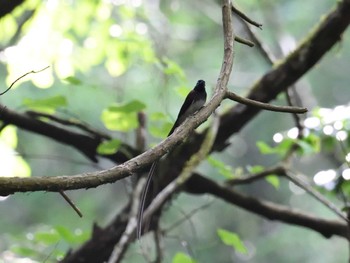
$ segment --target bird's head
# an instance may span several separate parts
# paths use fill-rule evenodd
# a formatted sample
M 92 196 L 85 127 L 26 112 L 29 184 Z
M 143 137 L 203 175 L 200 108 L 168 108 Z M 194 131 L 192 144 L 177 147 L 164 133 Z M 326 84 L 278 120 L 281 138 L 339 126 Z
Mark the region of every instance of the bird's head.
M 197 91 L 205 91 L 205 81 L 203 80 L 198 80 L 198 81 L 194 89 Z

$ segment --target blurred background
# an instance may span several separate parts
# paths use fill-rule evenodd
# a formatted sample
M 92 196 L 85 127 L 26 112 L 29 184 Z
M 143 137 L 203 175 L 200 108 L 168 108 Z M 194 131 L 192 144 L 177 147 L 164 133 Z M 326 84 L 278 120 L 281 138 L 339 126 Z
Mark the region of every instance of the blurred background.
M 135 101 L 140 102 L 147 117 L 147 147 L 153 146 L 164 138 L 185 97 L 199 79 L 206 80 L 209 96 L 217 80 L 223 54 L 223 42 L 220 5 L 217 1 L 145 0 L 50 0 L 44 1 L 26 0 L 9 14 L 0 18 L 0 92 L 4 91 L 19 77 L 28 72 L 49 68 L 37 74 L 31 74 L 17 82 L 11 90 L 0 97 L 0 103 L 10 109 L 20 112 L 35 110 L 72 120 L 80 121 L 129 145 L 135 146 L 136 112 L 116 113 L 111 109 L 111 105 L 123 105 Z M 267 220 L 208 196 L 192 196 L 181 192 L 162 217 L 162 226 L 166 229 L 193 210 L 203 206 L 192 217 L 170 231 L 165 239 L 165 262 L 179 262 L 179 252 L 189 255 L 199 262 L 347 262 L 349 244 L 343 239 L 335 237 L 328 239 L 310 230 Z M 93 223 L 105 226 L 128 201 L 131 187 L 130 178 L 94 189 L 67 192 L 85 216 L 80 219 L 58 194 L 42 192 L 18 194 L 0 198 L 1 219 L 0 262 L 54 262 L 63 257 L 69 248 L 76 248 L 90 236 Z M 349 128 L 349 97 L 350 39 L 348 31 L 341 40 L 296 86 L 302 105 L 311 110 L 304 118 L 308 133 L 313 134 L 316 141 L 294 160 L 295 167 L 315 183 L 319 190 L 341 209 L 345 204 L 336 191 L 340 178 L 347 179 L 346 152 L 342 151 L 341 141 L 347 150 L 347 132 Z M 114 164 L 101 158 L 95 165 L 74 149 L 38 135 L 24 131 L 11 125 L 2 127 L 0 137 L 0 176 L 46 176 L 69 175 L 109 168 Z M 234 3 L 253 19 L 263 24 L 263 30 L 256 28 L 251 29 L 277 61 L 290 52 L 335 5 L 336 1 L 245 0 Z M 214 163 L 219 162 L 233 178 L 246 173 L 250 167 L 275 165 L 282 157 L 277 152 L 268 155 L 257 146 L 258 142 L 274 147 L 284 140 L 296 138 L 293 117 L 280 113 L 262 112 L 239 133 L 231 138 L 231 146 L 221 153 L 214 154 L 198 168 L 206 176 L 222 182 L 227 179 Z M 263 180 L 236 189 L 257 198 L 267 200 L 312 213 L 323 218 L 338 219 L 334 214 L 299 188 L 286 180 L 273 178 L 269 181 Z M 229 89 L 243 96 L 258 79 L 271 68 L 257 48 L 252 48 L 236 43 L 234 65 Z M 218 228 L 236 233 L 248 251 L 243 252 L 223 244 L 217 233 Z M 128 250 L 123 262 L 146 262 L 136 245 Z M 237 18 L 233 24 L 238 35 L 248 37 Z M 217 111 L 223 112 L 233 105 L 233 101 L 225 101 Z M 281 95 L 275 104 L 286 104 L 285 97 Z M 348 185 L 341 180 L 346 197 Z

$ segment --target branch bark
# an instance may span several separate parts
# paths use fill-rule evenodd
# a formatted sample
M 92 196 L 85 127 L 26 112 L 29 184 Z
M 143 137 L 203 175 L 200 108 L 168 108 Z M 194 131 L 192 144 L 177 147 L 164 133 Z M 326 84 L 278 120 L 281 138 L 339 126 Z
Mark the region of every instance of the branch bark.
M 259 80 L 251 89 L 248 95 L 249 99 L 265 102 L 275 99 L 280 92 L 284 91 L 293 83 L 314 66 L 331 47 L 340 40 L 343 33 L 350 23 L 350 0 L 344 0 L 339 2 L 336 8 L 326 16 L 322 20 L 315 30 L 300 44 L 298 48 Z M 34 191 L 38 190 L 53 191 L 90 187 L 94 187 L 100 184 L 113 182 L 140 170 L 169 151 L 176 145 L 185 139 L 192 130 L 206 120 L 223 99 L 215 95 L 210 103 L 195 116 L 186 121 L 173 135 L 154 148 L 124 164 L 108 170 L 89 174 L 66 177 L 36 178 L 5 178 L 9 181 L 0 181 L 1 188 L 0 192 L 9 194 L 18 191 Z M 298 212 L 292 211 L 288 213 L 289 209 L 241 195 L 202 177 L 195 176 L 186 184 L 190 191 L 198 194 L 209 193 L 222 198 L 226 201 L 272 220 L 278 220 L 291 224 L 307 227 L 316 231 L 327 237 L 334 235 L 346 237 L 346 225 L 337 221 L 319 219 L 309 215 L 305 216 Z M 238 104 L 221 117 L 221 123 L 213 150 L 221 151 L 228 145 L 227 141 L 230 136 L 241 129 L 259 113 L 260 109 Z M 51 126 L 40 127 L 44 122 L 29 120 L 24 116 L 14 114 L 7 115 L 9 110 L 0 110 L 0 119 L 7 118 L 7 123 L 16 125 L 21 128 L 43 135 L 73 146 L 85 154 L 74 142 L 75 135 L 68 132 L 66 136 L 71 136 L 70 140 L 62 138 L 62 132 L 66 132 Z M 125 229 L 126 222 L 118 218 L 102 231 L 100 235 L 96 232 L 94 237 L 78 250 L 80 257 L 89 258 L 98 250 L 103 250 L 107 244 L 115 244 Z M 168 168 L 182 167 L 186 160 L 197 150 L 204 135 L 194 135 L 163 161 L 162 169 L 169 172 L 167 180 L 172 180 L 177 174 Z M 89 149 L 91 157 L 96 156 L 96 146 Z M 74 181 L 79 179 L 85 180 L 86 184 Z M 85 140 L 91 145 L 91 137 Z M 70 261 L 71 257 L 63 262 L 78 262 Z M 173 165 L 167 166 L 171 160 Z M 218 83 L 224 79 L 219 78 Z M 21 185 L 26 182 L 30 184 Z
M 328 238 L 334 235 L 348 239 L 347 230 L 347 224 L 337 220 L 330 220 L 322 219 L 318 217 L 280 205 L 265 201 L 261 201 L 251 197 L 239 193 L 225 186 L 222 186 L 211 180 L 197 174 L 195 174 L 188 181 L 186 190 L 193 194 L 203 194 L 207 193 L 212 195 L 229 203 L 242 208 L 250 212 L 266 218 L 270 220 L 276 220 L 293 225 L 300 226 L 313 230 Z
M 315 65 L 337 42 L 341 40 L 342 35 L 350 23 L 350 0 L 344 0 L 337 3 L 337 6 L 328 14 L 322 17 L 320 22 L 307 36 L 298 46 L 295 50 L 282 61 L 275 64 L 272 70 L 260 78 L 250 89 L 247 98 L 252 100 L 264 102 L 269 102 L 273 100 L 282 92 L 288 89 L 289 86 L 295 82 Z M 259 113 L 262 109 L 240 104 L 234 106 L 222 116 L 218 136 L 213 150 L 221 151 L 228 145 L 227 141 L 231 135 L 240 130 Z
M 0 12 L 0 18 L 1 18 L 6 15 L 12 12 L 17 6 L 21 5 L 24 1 L 25 0 L 10 0 L 12 1 L 4 0 L 0 0 L 0 7 L 1 5 Z

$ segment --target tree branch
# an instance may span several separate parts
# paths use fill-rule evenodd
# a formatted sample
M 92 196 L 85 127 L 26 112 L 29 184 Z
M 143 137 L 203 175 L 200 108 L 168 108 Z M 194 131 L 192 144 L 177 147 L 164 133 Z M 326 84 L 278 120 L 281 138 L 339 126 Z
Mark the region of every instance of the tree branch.
M 60 143 L 68 145 L 73 147 L 84 155 L 93 162 L 97 162 L 97 154 L 96 150 L 98 146 L 102 141 L 100 134 L 96 133 L 92 135 L 91 130 L 89 135 L 83 134 L 60 127 L 54 125 L 37 119 L 25 113 L 23 114 L 17 112 L 0 105 L 0 119 L 6 124 L 11 124 L 28 131 L 48 137 Z M 118 163 L 120 163 L 130 159 L 130 156 L 134 156 L 139 152 L 126 144 L 122 144 L 120 150 L 114 154 L 110 155 L 104 155 L 103 157 L 110 159 Z
M 262 24 L 259 23 L 248 17 L 248 16 L 238 9 L 232 4 L 231 3 L 232 12 L 233 12 L 239 16 L 240 18 L 248 23 L 253 25 L 261 29 L 262 29 Z
M 280 93 L 284 91 L 315 65 L 331 48 L 334 44 L 341 40 L 341 36 L 348 26 L 350 22 L 350 0 L 344 0 L 337 3 L 337 6 L 327 15 L 323 16 L 319 24 L 307 36 L 298 46 L 295 50 L 282 61 L 275 65 L 273 69 L 256 82 L 251 89 L 247 97 L 249 99 L 262 102 L 268 102 L 274 100 Z M 241 129 L 253 118 L 260 112 L 260 108 L 245 106 L 247 105 L 238 104 L 222 115 L 220 127 L 214 149 L 220 151 L 228 145 L 227 141 L 230 136 Z
M 196 194 L 203 194 L 207 193 L 226 201 L 229 203 L 242 208 L 248 211 L 271 220 L 277 220 L 286 223 L 307 228 L 318 232 L 325 237 L 329 238 L 334 235 L 336 235 L 344 238 L 348 238 L 347 233 L 347 224 L 344 223 L 337 220 L 328 220 L 319 218 L 312 215 L 291 209 L 291 208 L 265 201 L 261 201 L 256 199 L 239 193 L 225 186 L 222 186 L 211 180 L 201 176 L 199 174 L 195 174 L 188 180 L 186 190 L 191 193 Z
M 7 92 L 12 88 L 14 84 L 26 76 L 30 74 L 34 74 L 39 73 L 49 68 L 49 66 L 46 66 L 46 67 L 40 70 L 36 71 L 33 70 L 26 73 L 19 77 L 14 81 L 11 84 L 5 91 L 0 93 L 0 96 L 5 94 Z
M 215 110 L 220 104 L 225 97 L 227 85 L 232 68 L 233 60 L 233 42 L 234 37 L 231 23 L 226 14 L 223 20 L 225 30 L 224 41 L 224 56 L 221 70 L 213 96 L 206 106 L 203 108 L 194 116 L 189 117 L 173 134 L 155 147 L 139 155 L 120 165 L 107 170 L 69 176 L 43 177 L 17 178 L 0 178 L 0 195 L 8 195 L 16 192 L 39 191 L 54 191 L 67 190 L 96 187 L 100 185 L 115 182 L 143 169 L 145 167 L 173 149 L 178 144 L 184 141 L 193 130 L 205 121 Z M 12 120 L 12 124 L 19 126 L 25 124 L 27 129 L 29 128 L 39 132 L 46 136 L 47 128 L 50 124 L 37 120 L 29 119 L 11 112 L 6 109 L 2 114 L 0 119 L 7 120 Z M 72 146 L 77 145 L 77 139 L 81 139 L 90 140 L 91 138 L 85 135 L 77 135 L 72 132 L 68 137 L 62 136 L 61 131 L 68 132 L 51 125 L 49 130 L 54 130 L 60 140 L 64 143 L 68 138 Z M 100 143 L 100 139 L 95 140 L 94 148 L 84 152 L 89 153 L 94 153 L 98 144 Z M 86 144 L 79 144 L 82 148 L 76 147 L 81 151 L 86 148 Z M 92 160 L 96 161 L 95 155 L 88 155 Z M 22 120 L 14 124 L 14 120 Z M 230 7 L 225 4 L 223 9 Z
M 139 200 L 142 190 L 143 187 L 145 183 L 145 180 L 139 180 L 132 197 L 132 201 L 129 218 L 127 225 L 124 232 L 119 240 L 119 241 L 115 246 L 111 255 L 109 258 L 108 263 L 114 263 L 121 262 L 122 259 L 125 252 L 127 248 L 130 243 L 131 239 L 135 237 L 133 234 L 136 227 L 137 221 L 137 211 L 139 204 Z
M 242 97 L 232 92 L 228 91 L 226 94 L 226 98 L 230 99 L 235 101 L 246 105 L 260 108 L 265 110 L 279 112 L 285 112 L 298 114 L 305 113 L 308 111 L 306 108 L 295 107 L 291 106 L 278 106 L 253 100 Z

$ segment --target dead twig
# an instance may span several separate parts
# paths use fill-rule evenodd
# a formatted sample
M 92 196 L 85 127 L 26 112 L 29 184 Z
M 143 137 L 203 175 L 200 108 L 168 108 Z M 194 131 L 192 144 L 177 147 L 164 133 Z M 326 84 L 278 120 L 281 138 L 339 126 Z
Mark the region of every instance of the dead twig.
M 34 74 L 39 73 L 45 70 L 51 66 L 46 66 L 46 67 L 40 70 L 36 71 L 33 70 L 24 74 L 18 78 L 13 82 L 12 83 L 4 92 L 0 93 L 0 96 L 3 95 L 11 89 L 15 83 L 19 81 L 21 79 L 30 74 Z

